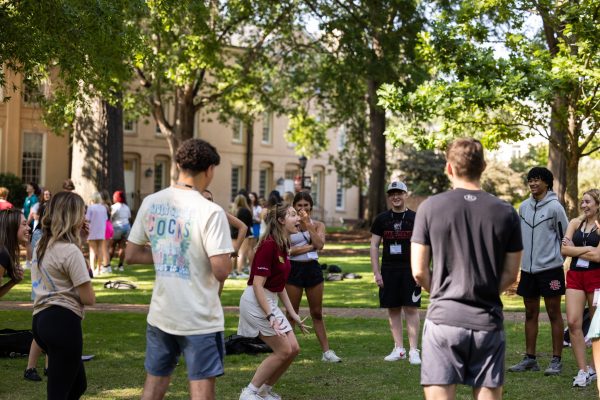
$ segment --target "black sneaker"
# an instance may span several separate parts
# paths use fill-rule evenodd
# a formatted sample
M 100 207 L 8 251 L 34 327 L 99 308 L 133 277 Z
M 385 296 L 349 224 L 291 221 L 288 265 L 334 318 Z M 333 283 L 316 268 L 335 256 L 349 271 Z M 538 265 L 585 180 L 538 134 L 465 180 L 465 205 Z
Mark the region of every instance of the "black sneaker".
M 36 368 L 29 368 L 24 371 L 24 379 L 38 382 L 38 381 L 42 381 L 42 379 L 38 374 Z

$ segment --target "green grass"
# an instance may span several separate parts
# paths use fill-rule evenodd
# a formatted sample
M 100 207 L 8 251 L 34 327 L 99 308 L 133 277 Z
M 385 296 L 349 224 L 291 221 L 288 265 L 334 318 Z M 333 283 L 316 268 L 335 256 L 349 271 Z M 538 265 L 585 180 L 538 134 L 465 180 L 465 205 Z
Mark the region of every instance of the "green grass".
M 324 364 L 320 362 L 320 351 L 314 335 L 299 336 L 302 352 L 275 388 L 286 400 L 349 399 L 394 399 L 411 400 L 422 399 L 422 391 L 419 385 L 419 367 L 409 365 L 405 360 L 389 364 L 382 359 L 391 349 L 391 339 L 386 320 L 342 318 L 326 318 L 331 345 L 344 360 L 341 364 Z M 139 398 L 144 380 L 145 315 L 120 313 L 88 313 L 84 322 L 84 353 L 96 355 L 93 361 L 86 363 L 88 388 L 84 399 L 128 399 Z M 571 379 L 577 370 L 570 350 L 566 348 L 563 355 L 564 373 L 557 377 L 544 377 L 542 372 L 506 375 L 505 399 L 539 400 L 590 399 L 596 396 L 595 386 L 581 389 L 571 389 Z M 21 376 L 27 360 L 23 359 L 0 359 L 3 383 L 0 387 L 0 398 L 7 400 L 40 399 L 45 397 L 45 383 L 26 382 Z M 237 399 L 241 388 L 247 384 L 264 356 L 237 355 L 226 357 L 226 374 L 217 380 L 217 399 Z M 523 323 L 509 323 L 507 327 L 507 366 L 520 360 L 523 349 Z M 187 380 L 183 363 L 176 369 L 167 399 L 187 399 Z M 3 327 L 28 328 L 31 324 L 31 313 L 22 311 L 2 311 Z M 550 341 L 548 323 L 540 326 L 538 345 L 541 365 L 544 369 L 549 360 Z M 237 323 L 237 315 L 226 314 L 226 335 L 234 333 Z M 461 386 L 457 399 L 470 399 L 470 389 Z
M 325 287 L 324 306 L 330 307 L 378 308 L 378 292 L 373 281 L 371 266 L 368 254 L 347 256 L 324 256 L 320 258 L 320 262 L 330 265 L 334 264 L 340 266 L 344 273 L 350 272 L 362 275 L 361 279 L 326 282 Z M 98 303 L 125 304 L 149 304 L 154 280 L 154 269 L 148 266 L 127 267 L 125 272 L 119 272 L 94 279 L 93 283 Z M 222 305 L 227 306 L 237 306 L 241 295 L 246 285 L 246 280 L 226 280 L 222 296 Z M 23 282 L 12 289 L 2 300 L 8 300 L 29 301 L 31 297 L 31 287 L 30 274 L 27 270 Z M 137 290 L 130 291 L 105 289 L 103 285 L 107 280 L 123 279 L 132 281 L 138 286 Z M 525 311 L 521 296 L 512 295 L 503 295 L 502 300 L 507 311 Z M 347 244 L 333 243 L 327 245 L 330 250 L 352 249 L 359 250 L 368 249 L 368 243 L 353 243 Z M 422 299 L 422 306 L 427 307 L 429 299 L 428 294 L 424 293 Z M 542 301 L 541 312 L 545 314 L 545 309 Z M 307 306 L 305 298 L 302 306 Z

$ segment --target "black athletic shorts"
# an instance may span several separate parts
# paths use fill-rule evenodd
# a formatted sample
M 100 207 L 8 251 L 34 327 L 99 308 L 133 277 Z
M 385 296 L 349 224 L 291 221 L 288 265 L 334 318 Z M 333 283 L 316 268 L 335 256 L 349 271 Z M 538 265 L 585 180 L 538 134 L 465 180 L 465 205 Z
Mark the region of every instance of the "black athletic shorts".
M 391 308 L 405 306 L 416 307 L 420 307 L 421 303 L 421 288 L 414 279 L 410 268 L 402 267 L 383 267 L 381 273 L 384 287 L 379 289 L 380 308 Z
M 566 291 L 565 278 L 563 267 L 559 267 L 533 274 L 521 270 L 521 275 L 517 290 L 517 294 L 525 298 L 554 297 L 564 295 Z
M 321 266 L 317 260 L 307 261 L 303 262 L 299 261 L 290 260 L 291 266 L 291 270 L 287 282 L 289 284 L 303 288 L 309 288 L 318 285 L 324 281 L 323 273 L 321 267 Z

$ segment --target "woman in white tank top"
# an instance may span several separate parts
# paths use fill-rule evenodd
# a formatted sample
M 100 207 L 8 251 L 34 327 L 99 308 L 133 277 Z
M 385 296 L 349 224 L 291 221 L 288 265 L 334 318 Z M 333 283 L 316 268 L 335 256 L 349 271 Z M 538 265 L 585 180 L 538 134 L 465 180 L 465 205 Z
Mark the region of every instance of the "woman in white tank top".
M 287 292 L 294 310 L 298 312 L 303 293 L 305 290 L 315 333 L 323 351 L 322 362 L 341 362 L 340 358 L 330 349 L 322 313 L 322 306 L 324 287 L 324 281 L 321 267 L 318 261 L 318 251 L 324 247 L 325 239 L 325 225 L 321 222 L 312 220 L 310 216 L 313 206 L 313 200 L 308 192 L 302 191 L 294 196 L 293 205 L 301 219 L 299 232 L 290 235 L 291 248 L 290 253 L 291 271 L 286 286 Z

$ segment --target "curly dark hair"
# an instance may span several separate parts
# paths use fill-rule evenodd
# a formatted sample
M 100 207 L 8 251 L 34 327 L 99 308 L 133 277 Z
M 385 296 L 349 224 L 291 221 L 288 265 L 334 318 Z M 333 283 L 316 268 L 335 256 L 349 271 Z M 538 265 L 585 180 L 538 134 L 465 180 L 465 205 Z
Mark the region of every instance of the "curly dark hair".
M 212 165 L 219 165 L 220 161 L 220 157 L 215 147 L 206 141 L 198 138 L 192 138 L 183 142 L 178 149 L 175 156 L 175 160 L 181 170 L 183 170 L 194 175 L 207 170 Z
M 539 179 L 545 182 L 548 186 L 548 191 L 552 190 L 553 184 L 553 176 L 552 172 L 548 169 L 544 167 L 534 167 L 528 172 L 527 176 L 527 180 L 535 179 Z

